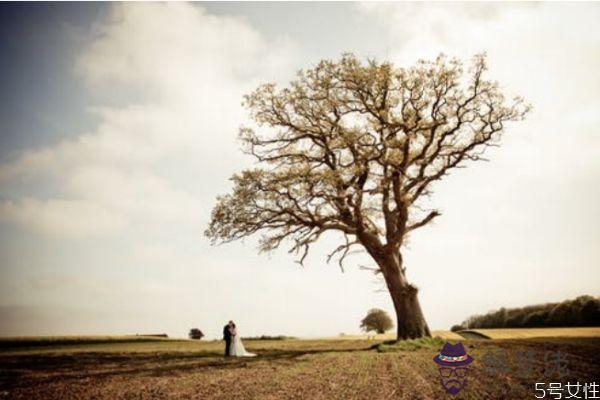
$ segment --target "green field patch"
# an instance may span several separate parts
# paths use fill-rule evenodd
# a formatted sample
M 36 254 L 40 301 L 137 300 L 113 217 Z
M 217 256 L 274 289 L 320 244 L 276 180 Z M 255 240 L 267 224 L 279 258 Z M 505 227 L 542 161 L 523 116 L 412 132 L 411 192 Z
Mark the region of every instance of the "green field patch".
M 410 351 L 414 351 L 416 350 L 425 348 L 430 349 L 438 349 L 442 347 L 445 341 L 438 337 L 429 338 L 421 338 L 408 340 L 398 341 L 390 341 L 375 345 L 373 348 L 380 352 Z

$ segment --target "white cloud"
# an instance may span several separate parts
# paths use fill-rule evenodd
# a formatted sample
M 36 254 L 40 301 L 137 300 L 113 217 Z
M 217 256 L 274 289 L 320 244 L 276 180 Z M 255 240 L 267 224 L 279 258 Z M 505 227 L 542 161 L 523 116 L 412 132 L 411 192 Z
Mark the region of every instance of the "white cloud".
M 16 224 L 38 233 L 53 235 L 73 237 L 112 233 L 120 230 L 127 225 L 127 218 L 123 215 L 114 213 L 94 203 L 71 200 L 51 200 L 43 201 L 32 198 L 22 198 L 15 201 L 8 200 L 0 203 L 0 222 L 7 222 Z
M 128 225 L 104 216 L 121 215 L 132 225 L 164 222 L 198 224 L 200 216 L 209 206 L 203 200 L 212 200 L 232 171 L 232 159 L 240 159 L 235 140 L 237 128 L 244 115 L 240 105 L 243 94 L 255 85 L 258 80 L 273 79 L 291 57 L 285 42 L 268 42 L 243 18 L 210 15 L 195 4 L 115 4 L 108 20 L 97 24 L 84 51 L 77 60 L 75 69 L 101 104 L 90 109 L 100 121 L 95 129 L 53 146 L 25 152 L 15 160 L 0 166 L 3 218 L 40 232 L 55 234 L 83 232 L 87 234 L 102 233 Z M 11 191 L 12 182 L 24 181 L 51 184 L 51 199 L 36 199 L 36 192 L 17 194 Z M 82 220 L 68 227 L 61 216 L 74 214 Z M 98 219 L 88 215 L 97 212 Z

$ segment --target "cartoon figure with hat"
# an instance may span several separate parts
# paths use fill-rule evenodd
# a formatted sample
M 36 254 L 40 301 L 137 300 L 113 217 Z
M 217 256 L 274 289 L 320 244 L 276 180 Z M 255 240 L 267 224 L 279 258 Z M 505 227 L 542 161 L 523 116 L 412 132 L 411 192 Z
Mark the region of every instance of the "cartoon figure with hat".
M 444 388 L 449 394 L 454 395 L 461 391 L 467 384 L 468 365 L 473 362 L 473 358 L 467 354 L 462 343 L 458 342 L 456 345 L 446 342 L 440 352 L 433 360 L 438 365 L 441 383 Z

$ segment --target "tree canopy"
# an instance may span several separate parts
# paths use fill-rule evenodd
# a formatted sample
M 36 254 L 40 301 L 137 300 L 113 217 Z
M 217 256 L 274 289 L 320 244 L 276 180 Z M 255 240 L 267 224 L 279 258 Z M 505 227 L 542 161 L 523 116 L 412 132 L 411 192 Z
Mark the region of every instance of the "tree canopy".
M 382 334 L 389 330 L 393 328 L 393 321 L 385 311 L 380 309 L 375 308 L 368 311 L 367 315 L 362 319 L 360 326 L 365 332 L 374 331 L 377 333 Z
M 301 253 L 302 262 L 310 245 L 326 231 L 337 230 L 346 236 L 346 242 L 334 250 L 342 258 L 351 246 L 361 244 L 373 247 L 400 247 L 406 234 L 427 224 L 441 213 L 437 210 L 420 211 L 417 200 L 430 193 L 432 183 L 467 161 L 480 160 L 485 149 L 493 145 L 507 121 L 520 120 L 529 108 L 519 97 L 507 102 L 497 83 L 484 79 L 486 64 L 484 55 L 476 56 L 465 80 L 461 62 L 441 56 L 432 62 L 422 61 L 412 68 L 394 68 L 391 63 L 371 61 L 364 64 L 354 55 L 346 54 L 338 61 L 322 61 L 313 69 L 301 71 L 289 87 L 278 89 L 275 84 L 264 84 L 245 97 L 245 104 L 262 131 L 242 126 L 240 136 L 244 150 L 258 160 L 260 166 L 233 175 L 234 193 L 219 197 L 207 235 L 215 241 L 229 241 L 262 232 L 261 250 L 275 249 L 285 238 L 293 241 L 292 249 Z

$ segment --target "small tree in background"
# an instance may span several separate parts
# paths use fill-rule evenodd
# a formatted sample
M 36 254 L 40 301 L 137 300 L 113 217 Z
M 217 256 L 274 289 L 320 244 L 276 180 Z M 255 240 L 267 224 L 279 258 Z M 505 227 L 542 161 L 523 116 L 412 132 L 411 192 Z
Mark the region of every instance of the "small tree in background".
M 366 316 L 362 319 L 360 327 L 366 332 L 373 331 L 379 334 L 382 334 L 394 327 L 393 321 L 390 317 L 385 311 L 380 309 L 375 308 L 368 311 Z
M 203 332 L 197 328 L 192 328 L 189 333 L 189 338 L 192 339 L 199 340 L 203 338 L 204 336 Z

